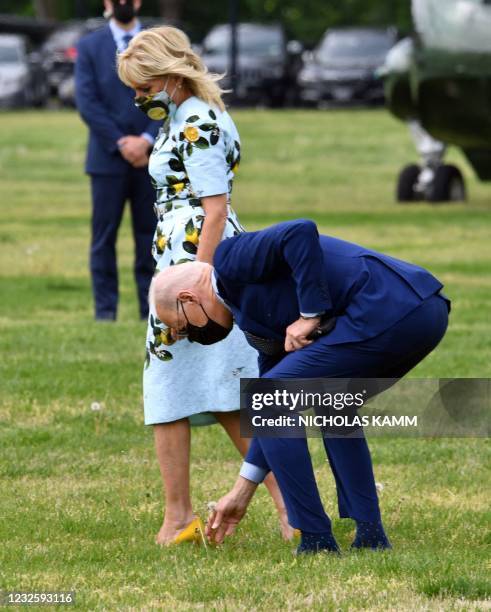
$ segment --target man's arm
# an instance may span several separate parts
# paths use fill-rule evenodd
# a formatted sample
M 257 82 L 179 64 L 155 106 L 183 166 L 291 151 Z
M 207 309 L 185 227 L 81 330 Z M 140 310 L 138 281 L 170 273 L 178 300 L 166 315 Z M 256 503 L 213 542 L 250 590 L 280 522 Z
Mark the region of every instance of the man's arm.
M 89 52 L 86 45 L 86 41 L 82 40 L 79 44 L 78 51 L 78 55 L 75 67 L 75 94 L 77 107 L 83 119 L 90 128 L 99 138 L 105 148 L 111 153 L 118 151 L 118 141 L 125 135 L 120 129 L 110 116 L 107 109 L 101 100 L 92 63 Z
M 257 438 L 253 438 L 243 462 L 240 472 L 240 475 L 244 478 L 257 484 L 261 484 L 270 471 L 270 469 Z
M 280 276 L 290 274 L 295 282 L 299 308 L 301 313 L 320 313 L 332 311 L 332 304 L 326 278 L 327 276 L 317 228 L 313 221 L 300 219 L 295 221 L 283 222 L 259 232 L 245 233 L 224 241 L 218 247 L 213 261 L 218 277 L 239 283 L 256 283 L 267 282 Z
M 221 498 L 212 512 L 209 517 L 206 528 L 206 534 L 209 540 L 218 544 L 222 543 L 225 537 L 233 534 L 238 524 L 245 514 L 248 506 L 257 488 L 257 484 L 239 476 L 232 490 L 227 494 Z
M 153 146 L 158 133 L 161 126 L 161 122 L 158 122 L 153 120 L 148 123 L 146 127 L 142 133 L 141 136 L 147 139 L 150 145 Z

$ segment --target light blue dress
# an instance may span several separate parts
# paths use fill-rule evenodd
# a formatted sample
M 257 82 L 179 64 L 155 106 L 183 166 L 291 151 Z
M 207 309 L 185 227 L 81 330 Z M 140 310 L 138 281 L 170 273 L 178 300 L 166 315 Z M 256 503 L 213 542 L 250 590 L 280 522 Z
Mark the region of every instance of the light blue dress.
M 229 114 L 207 104 L 197 97 L 191 97 L 172 110 L 169 118 L 157 137 L 148 167 L 158 194 L 155 209 L 158 219 L 152 250 L 157 272 L 170 265 L 178 265 L 195 260 L 202 225 L 205 214 L 199 198 L 227 193 L 228 214 L 223 240 L 244 230 L 230 204 L 233 179 L 240 160 L 240 139 L 236 128 Z M 235 326 L 226 339 L 213 345 L 205 346 L 190 342 L 186 339 L 173 342 L 167 329 L 150 310 L 147 334 L 146 355 L 143 379 L 145 425 L 164 423 L 188 417 L 194 426 L 215 423 L 210 411 L 225 412 L 239 409 L 240 394 L 240 377 L 257 377 L 257 352 L 250 347 L 241 331 Z

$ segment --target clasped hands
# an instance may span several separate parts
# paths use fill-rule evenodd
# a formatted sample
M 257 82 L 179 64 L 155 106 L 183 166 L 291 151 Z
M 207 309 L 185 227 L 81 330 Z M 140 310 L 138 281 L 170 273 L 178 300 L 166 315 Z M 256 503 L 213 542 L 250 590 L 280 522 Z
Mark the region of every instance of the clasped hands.
M 311 344 L 314 341 L 306 338 L 318 327 L 322 317 L 317 317 L 308 319 L 300 318 L 286 328 L 285 347 L 285 352 L 292 352 L 302 348 Z
M 141 136 L 128 135 L 120 138 L 117 142 L 120 152 L 123 158 L 136 168 L 142 168 L 148 166 L 150 144 L 148 140 Z

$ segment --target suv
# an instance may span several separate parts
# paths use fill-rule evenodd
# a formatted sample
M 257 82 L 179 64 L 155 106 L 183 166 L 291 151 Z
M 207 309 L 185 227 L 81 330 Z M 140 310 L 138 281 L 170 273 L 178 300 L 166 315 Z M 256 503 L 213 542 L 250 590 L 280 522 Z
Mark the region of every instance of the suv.
M 288 42 L 282 27 L 278 25 L 265 25 L 250 23 L 239 23 L 237 27 L 237 85 L 233 100 L 238 102 L 276 106 L 280 106 L 291 101 L 295 91 L 296 77 L 300 66 L 301 44 L 296 41 Z M 231 80 L 229 72 L 231 38 L 230 25 L 218 25 L 213 27 L 204 40 L 201 49 L 203 61 L 211 72 L 225 75 L 220 82 L 222 89 L 231 89 Z
M 75 107 L 75 88 L 74 69 L 77 56 L 77 46 L 80 39 L 84 36 L 107 25 L 107 20 L 103 18 L 91 18 L 83 22 L 71 22 L 53 33 L 44 46 L 44 66 L 48 72 L 52 91 L 63 105 Z M 155 19 L 141 16 L 139 20 L 144 28 L 152 27 L 158 23 Z
M 304 66 L 298 76 L 301 100 L 306 103 L 321 105 L 327 101 L 334 101 L 340 103 L 355 101 L 370 102 L 384 102 L 383 81 L 376 76 L 376 71 L 384 62 L 385 56 L 395 43 L 397 38 L 395 29 L 390 28 L 385 30 L 369 28 L 348 28 L 346 29 L 331 29 L 327 31 L 319 44 L 312 53 L 306 54 Z

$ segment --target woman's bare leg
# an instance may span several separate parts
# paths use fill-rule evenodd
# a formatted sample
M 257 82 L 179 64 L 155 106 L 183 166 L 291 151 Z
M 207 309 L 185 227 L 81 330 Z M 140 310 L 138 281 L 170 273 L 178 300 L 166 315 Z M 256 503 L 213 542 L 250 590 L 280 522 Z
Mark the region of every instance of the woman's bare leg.
M 155 447 L 163 483 L 165 499 L 165 517 L 161 528 L 156 537 L 156 544 L 167 544 L 187 525 L 194 519 L 190 496 L 190 478 L 189 474 L 190 454 L 190 427 L 188 419 L 182 419 L 169 423 L 154 425 L 154 435 Z
M 240 436 L 240 422 L 239 411 L 232 412 L 213 412 L 215 417 L 225 430 L 236 447 L 243 457 L 246 455 L 250 444 L 250 440 Z M 274 475 L 270 472 L 265 479 L 264 483 L 268 490 L 272 498 L 278 513 L 279 517 L 281 533 L 285 540 L 291 540 L 294 534 L 294 530 L 289 524 L 286 510 L 283 498 Z

